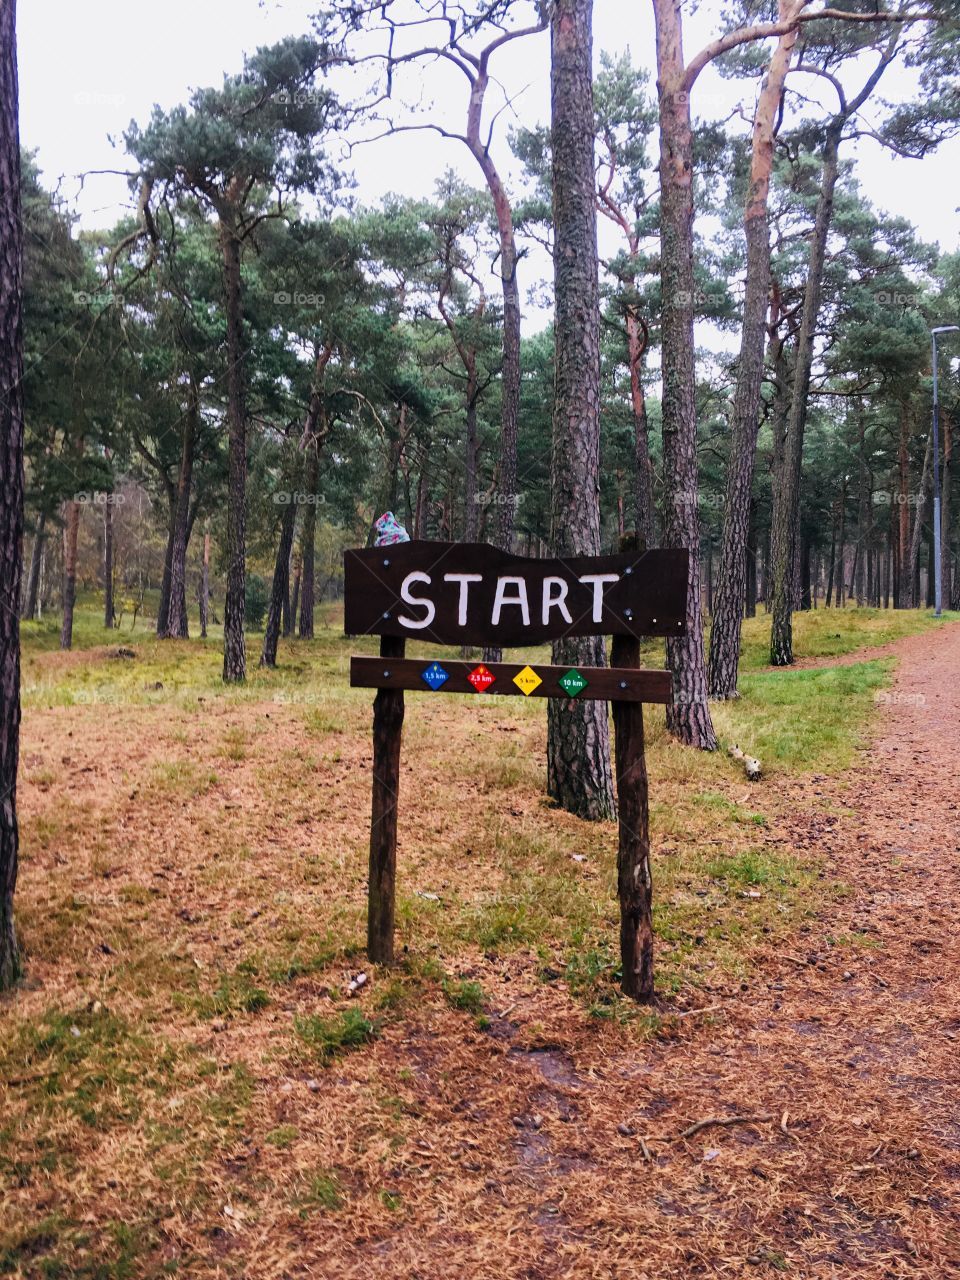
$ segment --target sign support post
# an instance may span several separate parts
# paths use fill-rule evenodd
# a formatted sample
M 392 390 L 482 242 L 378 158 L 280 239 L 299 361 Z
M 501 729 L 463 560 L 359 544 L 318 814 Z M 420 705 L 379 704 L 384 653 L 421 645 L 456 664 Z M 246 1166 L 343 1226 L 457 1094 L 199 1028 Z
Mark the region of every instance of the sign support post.
M 372 963 L 392 964 L 394 959 L 394 931 L 397 827 L 401 743 L 404 714 L 404 694 L 402 689 L 379 687 L 374 700 L 373 729 L 373 777 L 369 869 L 367 951 Z M 389 676 L 391 660 L 404 658 L 405 642 L 403 638 L 383 635 L 379 644 L 383 670 Z
M 620 911 L 620 943 L 623 993 L 642 1003 L 652 1003 L 654 995 L 653 942 L 648 789 L 644 742 L 643 706 L 641 702 L 613 701 L 612 706 L 615 740 L 615 758 L 618 810 L 618 892 Z M 612 669 L 639 668 L 639 642 L 632 637 L 616 635 L 612 638 L 610 661 Z

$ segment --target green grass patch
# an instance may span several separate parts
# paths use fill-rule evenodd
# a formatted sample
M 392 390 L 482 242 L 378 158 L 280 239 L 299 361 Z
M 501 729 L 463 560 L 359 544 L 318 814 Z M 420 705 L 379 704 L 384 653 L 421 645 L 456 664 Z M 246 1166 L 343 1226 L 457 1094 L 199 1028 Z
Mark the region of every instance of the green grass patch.
M 322 1063 L 327 1064 L 341 1054 L 360 1047 L 374 1040 L 379 1032 L 375 1023 L 366 1018 L 360 1009 L 354 1007 L 328 1018 L 317 1015 L 296 1016 L 294 1020 L 294 1028 L 298 1037 Z

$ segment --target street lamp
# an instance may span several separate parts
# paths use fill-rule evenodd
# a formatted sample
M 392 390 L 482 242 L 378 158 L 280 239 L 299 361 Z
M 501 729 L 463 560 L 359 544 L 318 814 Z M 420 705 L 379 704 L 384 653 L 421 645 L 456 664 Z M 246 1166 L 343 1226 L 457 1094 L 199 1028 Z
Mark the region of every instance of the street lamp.
M 942 613 L 942 553 L 941 530 L 941 491 L 939 449 L 939 420 L 937 335 L 960 331 L 960 325 L 949 325 L 932 328 L 933 414 L 932 418 L 934 467 L 934 536 L 935 616 L 940 617 Z

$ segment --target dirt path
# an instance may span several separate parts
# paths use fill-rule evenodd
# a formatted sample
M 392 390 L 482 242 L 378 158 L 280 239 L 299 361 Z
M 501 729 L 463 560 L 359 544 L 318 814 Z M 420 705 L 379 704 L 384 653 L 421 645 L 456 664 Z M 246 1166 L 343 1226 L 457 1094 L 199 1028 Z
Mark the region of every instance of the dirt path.
M 420 1139 L 415 1154 L 393 1162 L 393 1175 L 407 1186 L 412 1219 L 387 1236 L 358 1227 L 345 1260 L 342 1241 L 308 1244 L 303 1266 L 333 1264 L 350 1277 L 604 1277 L 656 1280 L 693 1276 L 916 1277 L 933 1280 L 960 1274 L 960 1090 L 958 1086 L 960 933 L 960 626 L 892 645 L 902 662 L 878 738 L 859 768 L 839 782 L 816 781 L 783 796 L 781 833 L 827 860 L 826 876 L 850 887 L 819 917 L 811 915 L 792 951 L 763 955 L 750 983 L 706 992 L 718 1024 L 702 1030 L 687 1020 L 676 1038 L 624 1053 L 622 1041 L 595 1028 L 578 1038 L 551 1028 L 549 1003 L 517 974 L 517 1008 L 487 1031 L 455 1046 L 430 1033 L 404 1035 L 387 1054 L 414 1075 Z M 707 1118 L 760 1117 L 754 1121 L 683 1131 Z

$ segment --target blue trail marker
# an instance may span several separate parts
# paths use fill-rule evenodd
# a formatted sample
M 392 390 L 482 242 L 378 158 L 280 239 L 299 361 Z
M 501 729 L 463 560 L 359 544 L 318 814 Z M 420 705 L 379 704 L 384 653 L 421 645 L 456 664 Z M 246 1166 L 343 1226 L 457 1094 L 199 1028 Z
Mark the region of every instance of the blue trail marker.
M 432 690 L 436 691 L 449 679 L 449 674 L 438 662 L 434 662 L 422 672 L 422 678 L 425 682 Z

